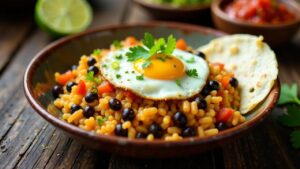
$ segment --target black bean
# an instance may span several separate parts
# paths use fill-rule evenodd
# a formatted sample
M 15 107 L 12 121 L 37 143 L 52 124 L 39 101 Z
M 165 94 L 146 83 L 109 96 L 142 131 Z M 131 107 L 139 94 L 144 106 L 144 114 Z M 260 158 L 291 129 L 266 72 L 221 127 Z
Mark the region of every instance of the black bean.
M 159 125 L 155 123 L 154 123 L 152 124 L 151 124 L 149 128 L 149 132 L 154 135 L 155 138 L 161 138 L 163 134 L 162 132 L 163 130 L 160 125 Z
M 80 105 L 74 104 L 71 106 L 71 112 L 73 113 L 77 111 L 78 110 L 82 109 L 82 107 Z
M 121 110 L 122 106 L 121 102 L 117 99 L 115 98 L 111 98 L 109 101 L 109 106 L 111 109 L 116 111 Z
M 56 86 L 53 86 L 52 90 L 52 94 L 55 99 L 59 97 L 60 94 L 64 94 L 62 93 L 64 92 L 62 87 L 58 85 L 54 85 Z
M 84 116 L 84 117 L 88 118 L 93 116 L 95 112 L 95 110 L 92 106 L 88 106 L 84 108 L 84 114 L 83 112 Z
M 227 123 L 219 122 L 216 124 L 216 128 L 220 131 L 227 129 L 229 127 L 225 124 Z
M 85 101 L 88 103 L 92 103 L 93 101 L 98 100 L 98 94 L 97 93 L 93 93 L 89 92 L 90 93 L 87 93 L 85 97 Z
M 147 134 L 140 132 L 139 131 L 136 135 L 136 138 L 139 139 L 146 138 L 147 136 Z
M 194 53 L 196 55 L 200 57 L 205 59 L 205 54 L 203 52 L 199 51 L 196 50 Z
M 77 83 L 75 82 L 68 82 L 66 86 L 67 91 L 70 92 L 71 92 L 73 86 L 77 85 Z
M 135 116 L 134 112 L 132 108 L 125 108 L 122 113 L 122 119 L 125 121 L 132 121 L 133 120 Z
M 219 90 L 220 86 L 218 82 L 213 80 L 209 81 L 209 86 L 211 90 Z
M 121 136 L 126 137 L 128 134 L 128 130 L 127 129 L 123 129 L 122 124 L 117 124 L 115 129 L 115 133 L 117 136 Z
M 187 118 L 185 114 L 181 112 L 176 112 L 173 116 L 173 122 L 174 122 L 176 126 L 183 127 L 185 127 L 187 123 Z
M 200 97 L 197 97 L 195 100 L 197 104 L 199 109 L 206 109 L 207 107 L 207 103 L 205 99 Z
M 93 71 L 95 76 L 96 75 L 99 73 L 99 69 L 95 66 L 93 66 L 95 65 L 91 66 L 88 68 L 88 72 L 89 72 Z
M 184 137 L 189 137 L 196 136 L 197 132 L 196 132 L 195 128 L 189 127 L 187 127 L 183 130 L 182 135 Z
M 235 88 L 238 87 L 238 80 L 236 78 L 232 77 L 229 82 L 231 86 Z
M 87 62 L 88 66 L 92 66 L 96 63 L 96 59 L 92 57 L 89 57 L 88 61 Z
M 207 85 L 205 85 L 200 94 L 205 97 L 206 96 L 210 94 L 211 90 L 209 86 Z

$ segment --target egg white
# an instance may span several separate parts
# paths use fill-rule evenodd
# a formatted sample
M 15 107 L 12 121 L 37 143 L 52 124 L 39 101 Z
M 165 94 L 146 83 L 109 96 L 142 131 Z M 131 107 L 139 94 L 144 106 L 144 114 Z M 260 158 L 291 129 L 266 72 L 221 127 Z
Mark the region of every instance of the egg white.
M 177 49 L 174 50 L 172 56 L 174 56 L 181 60 L 184 65 L 186 70 L 196 69 L 199 77 L 190 77 L 186 75 L 186 74 L 179 79 L 181 86 L 177 85 L 176 80 L 159 80 L 145 77 L 145 75 L 143 80 L 138 80 L 137 77 L 142 75 L 134 69 L 134 62 L 127 61 L 127 56 L 125 55 L 129 50 L 129 48 L 124 48 L 118 50 L 109 52 L 109 53 L 101 58 L 100 65 L 100 69 L 103 77 L 115 86 L 123 89 L 128 90 L 144 98 L 155 100 L 182 99 L 186 99 L 191 97 L 195 95 L 201 91 L 205 84 L 209 74 L 209 70 L 208 65 L 206 61 L 200 57 L 184 51 Z M 114 69 L 112 65 L 113 62 L 118 62 L 120 66 L 118 70 Z M 189 59 L 194 58 L 194 63 L 188 63 L 187 60 L 191 60 Z M 121 54 L 122 58 L 115 56 L 120 56 Z

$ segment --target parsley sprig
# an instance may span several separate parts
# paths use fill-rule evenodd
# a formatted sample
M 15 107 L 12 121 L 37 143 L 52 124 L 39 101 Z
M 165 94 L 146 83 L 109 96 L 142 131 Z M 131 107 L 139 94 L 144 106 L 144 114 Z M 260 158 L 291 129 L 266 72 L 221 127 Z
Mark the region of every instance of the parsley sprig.
M 142 41 L 143 45 L 141 46 L 136 46 L 129 48 L 129 52 L 126 53 L 127 58 L 128 59 L 126 60 L 131 62 L 139 59 L 143 59 L 149 62 L 146 64 L 143 64 L 143 68 L 150 66 L 149 58 L 155 54 L 160 54 L 171 55 L 173 52 L 176 46 L 176 39 L 172 36 L 174 35 L 169 35 L 167 41 L 163 38 L 159 38 L 156 42 L 155 39 L 150 33 L 145 33 L 144 38 Z
M 103 125 L 105 121 L 109 120 L 108 119 L 108 116 L 106 116 L 102 118 L 98 118 L 97 121 L 99 125 Z
M 298 88 L 296 84 L 293 84 L 290 88 L 287 84 L 283 84 L 281 88 L 281 92 L 278 104 L 281 105 L 288 104 L 286 107 L 287 109 L 286 113 L 282 115 L 278 118 L 279 122 L 284 125 L 290 127 L 300 127 L 300 101 L 297 95 L 298 93 Z M 300 131 L 298 130 L 294 130 L 290 135 L 290 139 L 294 148 L 300 148 Z M 287 103 L 292 103 L 290 104 Z
M 186 70 L 186 75 L 190 77 L 197 78 L 198 77 L 198 73 L 196 69 L 188 69 L 190 70 Z
M 95 72 L 91 71 L 87 73 L 86 78 L 87 81 L 96 82 L 94 83 L 100 84 L 101 82 L 101 80 L 99 78 L 95 77 L 94 78 L 94 73 Z

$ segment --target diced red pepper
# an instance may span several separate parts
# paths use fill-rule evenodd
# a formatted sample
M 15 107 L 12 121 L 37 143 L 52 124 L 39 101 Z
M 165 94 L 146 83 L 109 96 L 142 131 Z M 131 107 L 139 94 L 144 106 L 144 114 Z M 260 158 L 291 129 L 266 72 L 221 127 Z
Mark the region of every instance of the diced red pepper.
M 219 112 L 217 112 L 216 119 L 217 122 L 226 122 L 233 116 L 234 110 L 230 108 L 221 108 Z
M 216 62 L 211 64 L 214 66 L 219 66 L 221 71 L 222 70 L 224 69 L 224 65 L 225 64 Z
M 187 48 L 187 44 L 185 40 L 183 39 L 178 39 L 178 41 L 176 43 L 176 48 L 183 50 L 186 50 Z
M 115 91 L 114 90 L 114 86 L 112 85 L 108 82 L 103 82 L 102 84 L 97 87 L 98 91 L 99 94 L 103 93 L 107 93 Z
M 86 86 L 84 81 L 82 80 L 81 80 L 78 85 L 77 92 L 77 94 L 81 95 L 85 95 L 86 93 Z
M 68 71 L 62 74 L 57 75 L 55 78 L 56 82 L 60 84 L 60 85 L 64 85 L 73 78 L 74 78 L 75 75 L 74 75 L 72 71 Z

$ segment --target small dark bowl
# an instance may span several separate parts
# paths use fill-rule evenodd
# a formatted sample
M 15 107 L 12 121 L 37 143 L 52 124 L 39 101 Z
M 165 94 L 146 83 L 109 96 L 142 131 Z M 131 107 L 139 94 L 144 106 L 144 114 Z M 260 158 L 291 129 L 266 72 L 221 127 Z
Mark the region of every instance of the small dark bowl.
M 74 64 L 78 61 L 81 55 L 90 53 L 96 48 L 107 48 L 113 40 L 122 39 L 129 35 L 135 36 L 142 39 L 144 32 L 150 32 L 156 37 L 166 37 L 170 34 L 183 38 L 194 48 L 201 46 L 209 42 L 213 38 L 224 35 L 223 33 L 211 29 L 184 24 L 161 22 L 153 22 L 142 24 L 112 26 L 102 27 L 59 40 L 49 45 L 35 56 L 28 66 L 24 79 L 24 88 L 26 96 L 29 102 L 39 115 L 47 121 L 73 138 L 92 148 L 103 150 L 113 153 L 137 157 L 165 157 L 189 155 L 202 152 L 224 144 L 228 141 L 234 139 L 252 128 L 265 119 L 277 102 L 279 94 L 279 83 L 277 82 L 267 97 L 256 109 L 253 113 L 246 115 L 247 121 L 239 126 L 223 131 L 214 136 L 202 138 L 194 137 L 176 141 L 171 141 L 157 140 L 151 141 L 131 139 L 115 136 L 98 135 L 94 133 L 87 131 L 63 121 L 57 118 L 63 113 L 53 105 L 53 98 L 50 91 L 52 86 L 55 84 L 54 73 L 68 70 Z
M 209 11 L 210 9 L 210 4 L 201 5 L 197 5 L 181 7 L 175 7 L 170 5 L 162 4 L 157 4 L 145 1 L 146 0 L 133 0 L 133 1 L 144 9 L 152 16 L 157 19 L 183 21 L 191 21 L 200 22 L 204 19 L 206 23 L 207 17 L 210 17 Z
M 223 7 L 232 2 L 232 0 L 214 0 L 212 3 L 211 9 L 213 21 L 217 28 L 228 33 L 246 33 L 256 35 L 263 35 L 266 42 L 272 47 L 284 44 L 292 38 L 298 30 L 300 25 L 300 7 L 297 1 L 291 0 L 280 0 L 280 2 L 285 4 L 296 16 L 296 17 L 293 21 L 284 23 L 274 24 L 264 24 L 260 25 L 249 22 L 231 18 L 224 12 Z

